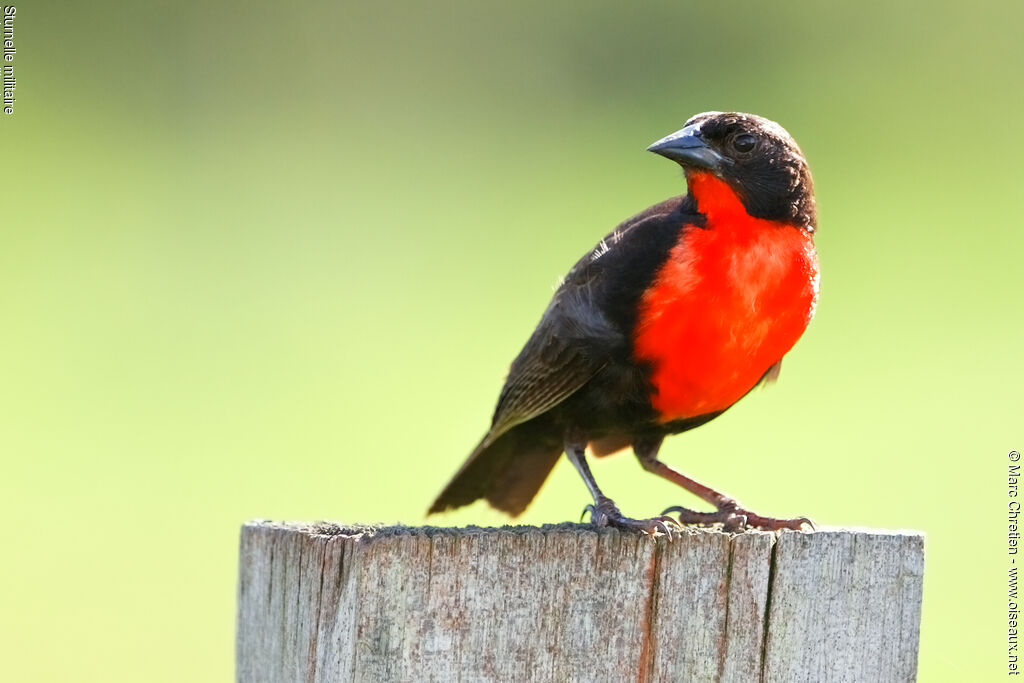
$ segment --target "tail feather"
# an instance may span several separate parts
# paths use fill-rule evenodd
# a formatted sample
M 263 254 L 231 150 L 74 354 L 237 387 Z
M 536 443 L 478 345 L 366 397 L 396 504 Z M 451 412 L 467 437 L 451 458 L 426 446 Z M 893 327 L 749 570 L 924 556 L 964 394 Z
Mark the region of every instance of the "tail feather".
M 430 507 L 428 514 L 434 513 L 467 505 L 481 498 L 486 499 L 491 506 L 517 517 L 535 496 L 562 453 L 561 439 L 544 433 L 538 433 L 529 422 L 513 428 L 495 439 L 485 437 Z

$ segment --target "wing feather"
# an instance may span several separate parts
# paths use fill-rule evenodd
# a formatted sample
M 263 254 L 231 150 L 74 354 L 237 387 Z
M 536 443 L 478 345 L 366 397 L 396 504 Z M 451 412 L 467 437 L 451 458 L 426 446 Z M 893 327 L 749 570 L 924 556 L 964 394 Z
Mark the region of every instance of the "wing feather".
M 563 280 L 534 332 L 512 364 L 494 414 L 490 431 L 482 443 L 484 448 L 512 428 L 551 410 L 580 389 L 611 362 L 613 353 L 629 347 L 628 331 L 608 318 L 609 289 L 620 287 L 623 272 L 638 265 L 621 257 L 645 251 L 636 249 L 637 240 L 662 240 L 666 234 L 673 243 L 680 224 L 666 218 L 679 208 L 683 198 L 677 197 L 656 205 L 620 225 L 599 242 L 597 246 L 576 263 Z

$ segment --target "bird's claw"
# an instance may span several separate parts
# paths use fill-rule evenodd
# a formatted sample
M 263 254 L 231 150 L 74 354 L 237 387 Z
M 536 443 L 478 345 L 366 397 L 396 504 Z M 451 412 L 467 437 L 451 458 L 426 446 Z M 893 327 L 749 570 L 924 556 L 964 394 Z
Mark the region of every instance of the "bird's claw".
M 594 510 L 594 506 L 588 503 L 583 509 L 579 518 L 579 522 L 582 523 L 584 519 L 588 512 L 592 514 Z
M 711 525 L 720 523 L 725 531 L 737 532 L 749 529 L 757 529 L 771 531 L 784 529 L 795 530 L 802 530 L 806 524 L 812 531 L 816 528 L 812 520 L 805 517 L 789 519 L 780 519 L 760 516 L 742 508 L 736 501 L 729 500 L 722 503 L 716 512 L 699 512 L 680 506 L 672 506 L 662 512 L 663 516 L 672 513 L 678 514 L 678 524 Z
M 666 536 L 669 540 L 673 540 L 683 527 L 675 518 L 665 514 L 647 519 L 636 519 L 624 516 L 610 499 L 604 499 L 595 504 L 589 504 L 584 508 L 581 519 L 589 512 L 592 525 L 600 527 L 607 526 L 642 532 L 652 536 L 660 533 Z

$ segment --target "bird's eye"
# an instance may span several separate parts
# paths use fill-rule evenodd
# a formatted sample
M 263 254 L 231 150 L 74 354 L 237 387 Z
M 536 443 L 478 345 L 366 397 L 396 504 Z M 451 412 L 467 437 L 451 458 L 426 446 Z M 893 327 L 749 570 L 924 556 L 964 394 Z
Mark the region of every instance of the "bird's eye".
M 756 146 L 756 139 L 754 135 L 748 134 L 742 134 L 735 137 L 732 142 L 732 146 L 737 152 L 744 153 L 751 151 Z

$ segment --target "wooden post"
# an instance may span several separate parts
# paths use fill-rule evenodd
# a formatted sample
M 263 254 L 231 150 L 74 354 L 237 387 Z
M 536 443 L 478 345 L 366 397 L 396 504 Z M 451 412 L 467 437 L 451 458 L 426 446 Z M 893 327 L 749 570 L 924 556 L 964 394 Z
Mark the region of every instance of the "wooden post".
M 916 675 L 923 569 L 923 536 L 917 532 L 837 531 L 730 534 L 690 529 L 674 541 L 582 525 L 456 529 L 400 527 L 374 528 L 319 524 L 252 522 L 242 528 L 238 593 L 237 674 L 238 682 L 529 681 L 729 681 L 742 682 L 913 681 Z

